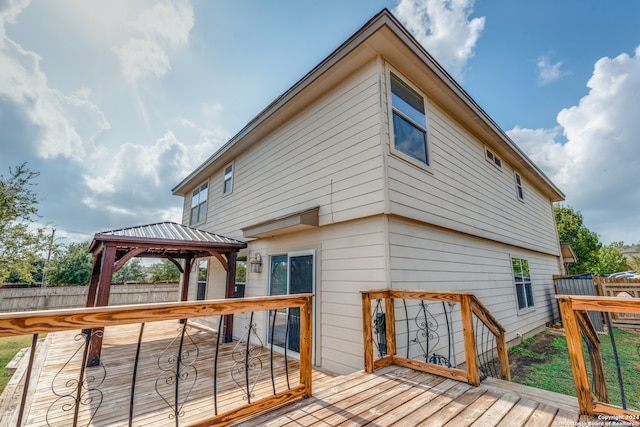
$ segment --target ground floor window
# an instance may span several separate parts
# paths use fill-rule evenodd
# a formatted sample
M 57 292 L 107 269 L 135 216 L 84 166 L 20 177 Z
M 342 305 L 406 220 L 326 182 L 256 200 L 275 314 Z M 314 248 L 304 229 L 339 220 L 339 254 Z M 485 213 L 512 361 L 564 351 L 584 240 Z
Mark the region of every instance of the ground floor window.
M 297 252 L 286 254 L 274 255 L 270 257 L 269 295 L 282 295 L 304 293 L 313 293 L 315 284 L 315 252 Z M 270 312 L 267 342 L 275 346 L 288 349 L 294 352 L 299 352 L 300 348 L 299 336 L 300 326 L 300 308 L 290 308 Z
M 519 309 L 526 309 L 534 306 L 533 294 L 530 271 L 529 268 L 528 261 L 524 259 L 512 258 L 512 265 L 514 276 L 518 306 Z

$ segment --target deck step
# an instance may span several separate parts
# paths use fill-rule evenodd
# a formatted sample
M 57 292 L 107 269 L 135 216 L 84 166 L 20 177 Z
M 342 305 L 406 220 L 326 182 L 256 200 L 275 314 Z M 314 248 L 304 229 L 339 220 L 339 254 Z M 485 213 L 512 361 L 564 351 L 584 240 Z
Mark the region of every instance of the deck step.
M 27 359 L 30 352 L 30 348 L 28 346 L 27 348 L 23 348 L 19 350 L 9 363 L 5 367 L 7 374 L 12 375 L 16 372 L 20 363 L 25 356 Z

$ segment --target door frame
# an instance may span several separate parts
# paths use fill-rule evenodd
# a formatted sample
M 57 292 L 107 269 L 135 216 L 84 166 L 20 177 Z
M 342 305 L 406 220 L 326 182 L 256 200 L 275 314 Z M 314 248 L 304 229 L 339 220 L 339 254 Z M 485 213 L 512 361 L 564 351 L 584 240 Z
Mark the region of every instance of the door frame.
M 268 295 L 271 295 L 271 284 L 272 274 L 271 267 L 272 265 L 271 261 L 272 257 L 277 256 L 287 255 L 287 293 L 284 295 L 290 295 L 290 259 L 299 256 L 312 256 L 312 288 L 311 293 L 315 294 L 312 300 L 312 364 L 316 364 L 315 356 L 316 334 L 317 329 L 316 298 L 315 299 L 317 280 L 317 249 L 309 249 L 289 252 L 285 251 L 280 251 L 269 254 L 269 267 L 267 285 Z M 266 319 L 265 338 L 265 342 L 270 347 L 270 327 L 269 310 L 265 314 Z M 273 349 L 279 353 L 284 353 L 284 347 L 274 344 Z M 287 348 L 287 354 L 299 358 L 299 353 Z

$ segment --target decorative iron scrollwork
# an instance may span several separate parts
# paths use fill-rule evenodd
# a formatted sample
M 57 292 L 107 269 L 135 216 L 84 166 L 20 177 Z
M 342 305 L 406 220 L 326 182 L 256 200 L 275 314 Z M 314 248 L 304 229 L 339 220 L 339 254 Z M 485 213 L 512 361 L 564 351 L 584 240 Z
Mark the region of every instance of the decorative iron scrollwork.
M 198 374 L 195 364 L 199 355 L 199 348 L 190 335 L 191 327 L 185 319 L 184 324 L 177 329 L 178 333 L 160 355 L 158 359 L 158 367 L 162 372 L 156 380 L 155 385 L 156 392 L 171 410 L 170 419 L 178 418 L 184 415 L 184 406 L 195 385 Z
M 428 304 L 421 300 L 418 307 L 418 312 L 414 318 L 414 322 L 417 327 L 414 338 L 411 341 L 419 346 L 420 352 L 420 356 L 425 362 L 447 367 L 451 367 L 451 361 L 452 346 L 450 320 L 445 306 L 443 302 L 443 311 L 445 323 L 447 328 L 448 350 L 448 357 L 435 352 L 439 349 L 441 337 L 439 331 L 440 325 L 435 315 L 429 309 Z
M 489 377 L 499 377 L 499 371 L 497 355 L 497 346 L 495 336 L 480 319 L 474 316 L 475 318 L 475 322 L 474 335 L 476 339 L 476 351 L 480 373 L 480 379 L 483 380 Z
M 51 386 L 51 391 L 57 398 L 49 407 L 46 414 L 47 425 L 52 426 L 50 418 L 51 414 L 67 413 L 73 412 L 73 425 L 77 425 L 78 415 L 81 407 L 90 406 L 90 417 L 86 425 L 90 425 L 103 401 L 103 393 L 99 389 L 106 377 L 106 368 L 102 362 L 93 367 L 86 367 L 86 360 L 90 342 L 92 337 L 102 338 L 103 330 L 96 330 L 92 333 L 89 328 L 74 336 L 74 341 L 80 342 L 75 351 L 53 378 Z M 78 375 L 78 364 L 80 368 Z
M 246 331 L 243 336 L 237 343 L 232 352 L 232 358 L 234 362 L 230 374 L 232 379 L 239 387 L 245 391 L 243 399 L 250 403 L 252 398 L 255 396 L 253 391 L 263 372 L 263 363 L 260 357 L 263 350 L 263 343 L 256 331 L 256 325 L 253 321 L 254 312 L 251 312 L 249 323 L 245 327 Z M 250 343 L 254 339 L 255 344 Z
M 385 356 L 387 353 L 386 321 L 386 316 L 382 306 L 382 302 L 379 298 L 373 311 L 372 321 L 373 327 L 373 340 L 376 348 L 378 352 L 379 357 Z

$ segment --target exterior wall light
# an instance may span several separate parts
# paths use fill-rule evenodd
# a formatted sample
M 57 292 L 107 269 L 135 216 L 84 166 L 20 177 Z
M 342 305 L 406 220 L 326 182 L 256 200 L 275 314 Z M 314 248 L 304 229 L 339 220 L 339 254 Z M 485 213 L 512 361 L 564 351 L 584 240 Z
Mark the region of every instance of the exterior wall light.
M 262 263 L 262 257 L 260 253 L 256 252 L 252 258 L 249 261 L 251 272 L 257 273 L 261 273 Z

